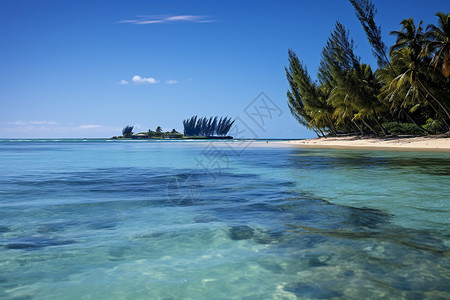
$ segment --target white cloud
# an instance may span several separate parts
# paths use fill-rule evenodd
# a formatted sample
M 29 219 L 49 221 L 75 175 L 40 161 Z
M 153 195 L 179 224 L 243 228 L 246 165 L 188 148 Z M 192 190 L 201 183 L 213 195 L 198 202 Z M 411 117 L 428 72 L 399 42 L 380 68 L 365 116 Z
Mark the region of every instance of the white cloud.
M 57 125 L 58 123 L 54 121 L 30 121 L 30 124 L 35 125 Z
M 80 129 L 88 129 L 101 128 L 104 126 L 100 125 L 92 124 L 88 124 L 86 125 L 81 125 L 77 127 Z
M 128 81 L 124 80 L 122 80 L 118 83 L 122 85 L 127 85 L 128 83 Z
M 188 15 L 178 15 L 180 16 L 175 16 L 167 17 L 166 20 L 169 21 L 193 21 L 193 22 L 201 20 L 203 18 L 202 16 Z
M 206 16 L 196 15 L 167 15 L 163 16 L 138 16 L 138 19 L 134 20 L 123 20 L 118 23 L 129 23 L 142 25 L 143 24 L 153 24 L 173 22 L 183 22 L 206 23 L 210 23 L 215 21 Z
M 164 83 L 169 84 L 175 84 L 179 82 L 176 80 L 168 80 Z
M 28 125 L 57 125 L 58 123 L 54 121 L 47 121 L 43 120 L 45 121 L 22 121 L 6 122 L 7 125 L 27 126 Z
M 7 125 L 14 125 L 23 126 L 28 125 L 28 122 L 20 121 L 16 121 L 12 122 L 6 122 Z
M 0 126 L 0 136 L 7 138 L 79 138 L 90 137 L 94 138 L 96 137 L 107 138 L 121 134 L 122 127 L 115 127 L 93 124 L 77 125 L 73 124 L 67 125 L 30 125 L 29 122 L 25 122 L 29 125 L 19 126 L 14 125 L 8 126 Z M 9 123 L 15 123 L 14 121 Z
M 159 80 L 154 79 L 156 78 L 148 77 L 149 78 L 138 76 L 140 75 L 135 75 L 134 77 L 133 75 L 132 81 L 136 84 L 155 84 L 159 83 Z

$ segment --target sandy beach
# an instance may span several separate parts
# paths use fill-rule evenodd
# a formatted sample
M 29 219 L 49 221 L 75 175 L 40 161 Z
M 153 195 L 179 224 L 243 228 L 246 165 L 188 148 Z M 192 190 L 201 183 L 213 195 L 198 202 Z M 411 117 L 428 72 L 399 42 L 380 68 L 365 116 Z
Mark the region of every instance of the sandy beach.
M 291 144 L 303 147 L 314 148 L 355 149 L 397 150 L 424 151 L 450 151 L 450 134 L 449 133 L 437 136 L 403 136 L 381 137 L 376 138 L 372 137 L 337 137 L 319 138 L 293 141 L 287 142 Z

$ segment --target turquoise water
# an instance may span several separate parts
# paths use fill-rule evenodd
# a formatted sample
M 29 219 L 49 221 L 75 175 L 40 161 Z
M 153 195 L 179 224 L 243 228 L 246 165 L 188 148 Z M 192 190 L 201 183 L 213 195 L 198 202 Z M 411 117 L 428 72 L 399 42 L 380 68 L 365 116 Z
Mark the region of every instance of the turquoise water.
M 285 147 L 269 147 L 264 143 L 230 142 L 136 141 L 0 141 L 0 299 L 450 299 L 450 153 L 326 150 Z

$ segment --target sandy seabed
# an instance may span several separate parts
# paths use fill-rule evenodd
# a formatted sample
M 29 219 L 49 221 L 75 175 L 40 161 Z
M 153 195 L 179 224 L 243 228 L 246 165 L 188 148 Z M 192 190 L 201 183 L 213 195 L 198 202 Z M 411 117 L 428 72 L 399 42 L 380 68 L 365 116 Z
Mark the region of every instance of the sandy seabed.
M 389 150 L 409 150 L 414 151 L 419 150 L 428 151 L 432 150 L 450 152 L 450 133 L 437 136 L 401 136 L 379 137 L 362 137 L 358 136 L 344 137 L 331 137 L 290 141 L 287 143 L 294 145 L 311 148 L 324 148 L 347 149 L 369 149 L 380 150 L 384 149 Z

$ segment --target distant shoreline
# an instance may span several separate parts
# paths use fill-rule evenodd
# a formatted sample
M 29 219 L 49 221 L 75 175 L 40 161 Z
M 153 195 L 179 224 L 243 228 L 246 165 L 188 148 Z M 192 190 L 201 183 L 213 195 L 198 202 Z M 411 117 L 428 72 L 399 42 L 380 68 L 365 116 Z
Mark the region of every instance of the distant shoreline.
M 424 151 L 439 151 L 450 152 L 450 133 L 437 136 L 399 136 L 377 137 L 363 137 L 359 136 L 341 137 L 335 137 L 319 138 L 291 141 L 288 142 L 289 144 L 301 147 L 310 148 L 322 148 L 345 149 L 376 150 L 389 150 Z
M 44 141 L 55 142 L 59 141 L 64 142 L 100 141 L 111 142 L 146 142 L 151 141 L 184 142 L 198 142 L 203 143 L 207 142 L 224 143 L 232 143 L 233 147 L 261 147 L 265 148 L 276 147 L 324 148 L 354 150 L 375 150 L 398 151 L 427 151 L 450 152 L 450 134 L 446 134 L 435 136 L 398 136 L 376 137 L 364 137 L 358 136 L 336 137 L 301 139 L 210 139 L 170 139 L 166 138 L 138 139 L 83 138 L 0 138 L 0 142 L 5 142 L 9 141 L 14 142 L 37 142 Z

